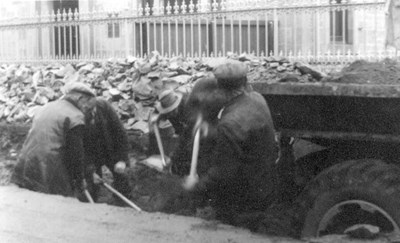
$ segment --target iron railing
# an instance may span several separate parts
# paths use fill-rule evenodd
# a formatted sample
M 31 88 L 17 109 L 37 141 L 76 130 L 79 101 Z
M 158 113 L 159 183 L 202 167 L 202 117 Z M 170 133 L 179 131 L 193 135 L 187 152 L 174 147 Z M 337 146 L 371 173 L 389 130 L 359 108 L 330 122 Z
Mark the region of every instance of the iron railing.
M 384 10 L 385 0 L 268 0 L 214 0 L 210 3 L 202 0 L 200 4 L 193 4 L 193 0 L 187 5 L 168 2 L 166 6 L 145 6 L 127 11 L 109 12 L 105 11 L 81 12 L 77 9 L 70 9 L 38 15 L 0 19 L 0 62 L 66 62 L 88 60 L 102 60 L 112 57 L 124 57 L 129 56 L 144 57 L 155 50 L 166 56 L 206 57 L 225 56 L 231 52 L 252 54 L 256 56 L 283 56 L 293 60 L 299 60 L 322 66 L 344 64 L 359 59 L 377 60 L 387 57 L 395 57 L 397 53 L 393 50 L 385 48 L 385 17 Z

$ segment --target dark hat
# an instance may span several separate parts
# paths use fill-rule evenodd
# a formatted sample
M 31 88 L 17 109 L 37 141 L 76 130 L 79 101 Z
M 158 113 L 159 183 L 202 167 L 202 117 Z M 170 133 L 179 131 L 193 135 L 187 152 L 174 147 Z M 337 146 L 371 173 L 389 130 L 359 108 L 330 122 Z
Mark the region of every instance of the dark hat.
M 247 76 L 248 68 L 246 64 L 242 62 L 235 60 L 228 59 L 225 63 L 219 65 L 214 69 L 213 73 L 214 75 L 217 79 L 218 83 L 222 88 L 226 88 L 231 89 L 237 88 L 243 85 L 247 82 Z
M 95 92 L 87 85 L 81 82 L 69 82 L 71 83 L 67 83 L 63 88 L 64 94 L 68 94 L 72 92 L 77 92 L 85 94 L 91 96 L 95 97 Z
M 160 114 L 164 114 L 168 113 L 172 111 L 178 107 L 182 99 L 182 94 L 171 89 L 167 89 L 159 94 L 158 100 L 155 106 L 158 111 Z

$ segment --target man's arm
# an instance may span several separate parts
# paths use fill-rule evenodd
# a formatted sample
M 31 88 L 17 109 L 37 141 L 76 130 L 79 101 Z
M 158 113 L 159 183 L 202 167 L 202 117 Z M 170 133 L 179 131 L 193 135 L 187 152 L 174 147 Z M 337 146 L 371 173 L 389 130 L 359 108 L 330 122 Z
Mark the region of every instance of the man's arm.
M 72 174 L 71 175 L 73 179 L 80 183 L 84 180 L 85 165 L 84 156 L 83 139 L 84 125 L 79 125 L 66 132 L 66 155 L 65 153 L 66 158 L 67 166 Z
M 129 146 L 128 137 L 125 129 L 117 113 L 110 103 L 107 102 L 105 108 L 106 113 L 105 115 L 108 122 L 108 131 L 106 132 L 106 136 L 110 136 L 109 139 L 111 139 L 110 144 L 112 147 L 111 149 L 112 153 L 111 157 L 114 163 L 121 161 L 129 162 L 129 155 L 128 157 L 129 150 Z
M 228 126 L 219 126 L 217 129 L 217 143 L 212 156 L 211 157 L 210 165 L 211 165 L 206 174 L 199 182 L 195 188 L 195 190 L 201 193 L 214 188 L 220 185 L 228 184 L 234 180 L 236 180 L 237 173 L 239 170 L 240 165 L 241 149 L 236 139 L 235 138 L 234 134 Z

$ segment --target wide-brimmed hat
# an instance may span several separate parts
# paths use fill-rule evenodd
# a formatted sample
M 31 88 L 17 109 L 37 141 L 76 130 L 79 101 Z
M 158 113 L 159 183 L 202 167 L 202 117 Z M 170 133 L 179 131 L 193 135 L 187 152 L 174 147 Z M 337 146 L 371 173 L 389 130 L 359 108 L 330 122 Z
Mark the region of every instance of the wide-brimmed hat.
M 178 107 L 182 99 L 182 94 L 171 89 L 169 89 L 160 93 L 158 97 L 158 101 L 157 101 L 155 106 L 157 110 L 160 114 L 164 114 L 168 113 L 172 111 Z
M 219 86 L 223 88 L 232 89 L 237 88 L 245 84 L 247 80 L 247 77 L 248 67 L 245 63 L 235 60 L 228 59 L 225 63 L 218 65 L 213 71 L 214 76 L 217 80 Z
M 81 82 L 69 82 L 71 83 L 67 83 L 62 89 L 64 94 L 68 94 L 72 92 L 77 92 L 85 94 L 91 96 L 96 96 L 94 91 L 87 85 Z

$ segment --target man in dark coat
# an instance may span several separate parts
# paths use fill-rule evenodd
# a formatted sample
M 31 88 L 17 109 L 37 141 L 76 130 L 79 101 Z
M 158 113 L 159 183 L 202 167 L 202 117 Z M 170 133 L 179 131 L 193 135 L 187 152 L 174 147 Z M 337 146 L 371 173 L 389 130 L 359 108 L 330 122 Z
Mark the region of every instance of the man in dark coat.
M 89 187 L 94 200 L 96 200 L 98 196 L 99 187 L 94 185 L 93 180 L 93 172 L 96 172 L 101 178 L 102 174 L 102 166 L 105 165 L 113 174 L 113 187 L 127 197 L 130 192 L 129 180 L 127 176 L 124 172 L 125 168 L 129 166 L 129 146 L 127 133 L 117 113 L 110 103 L 103 99 L 97 97 L 95 108 L 90 116 L 87 117 L 86 124 L 84 144 L 86 156 L 86 162 L 89 168 L 88 167 L 86 178 L 88 178 Z
M 18 162 L 12 175 L 11 181 L 21 187 L 31 190 L 51 194 L 57 194 L 67 196 L 76 196 L 76 192 L 86 188 L 86 182 L 84 178 L 84 160 L 83 135 L 85 123 L 84 116 L 92 111 L 95 103 L 94 93 L 91 89 L 82 83 L 71 83 L 67 89 L 68 91 L 63 98 L 46 104 L 34 117 L 32 125 L 25 141 L 19 157 Z
M 201 115 L 204 124 L 207 124 L 208 129 L 207 136 L 203 136 L 201 137 L 197 171 L 200 175 L 208 169 L 209 165 L 208 164 L 212 149 L 216 146 L 215 134 L 215 128 L 218 121 L 217 116 L 220 110 L 226 102 L 226 98 L 224 93 L 218 87 L 217 81 L 213 75 L 209 75 L 198 80 L 193 87 L 192 91 L 189 95 L 185 107 L 187 124 L 179 139 L 178 146 L 174 151 L 171 158 L 172 173 L 182 176 L 188 175 L 190 168 L 190 161 L 192 156 L 194 128 L 198 116 Z
M 170 153 L 169 153 L 173 148 L 167 143 L 174 140 L 174 134 L 177 136 L 182 136 L 183 132 L 184 133 L 188 123 L 187 120 L 187 115 L 185 109 L 185 105 L 188 97 L 188 93 L 183 92 L 176 90 L 170 89 L 166 89 L 159 94 L 155 106 L 156 110 L 151 114 L 149 118 L 149 145 L 147 151 L 147 155 L 150 156 L 160 154 L 160 151 L 157 142 L 155 133 L 154 126 L 160 127 L 160 121 L 169 121 L 173 128 L 174 133 L 169 133 L 167 138 L 164 133 L 160 129 L 160 134 L 162 138 L 162 142 L 164 151 L 168 161 L 166 161 L 168 164 Z
M 275 137 L 274 127 L 268 106 L 264 98 L 259 93 L 246 90 L 247 80 L 247 67 L 244 63 L 237 61 L 230 61 L 215 68 L 214 74 L 217 79 L 219 87 L 224 90 L 228 101 L 220 111 L 218 115 L 218 123 L 216 129 L 216 144 L 210 157 L 210 166 L 206 174 L 200 177 L 198 183 L 191 188 L 186 188 L 198 195 L 203 195 L 211 199 L 216 212 L 216 218 L 226 223 L 235 224 L 235 216 L 241 213 L 261 210 L 265 209 L 273 202 L 276 182 L 274 166 L 278 153 L 278 149 Z

